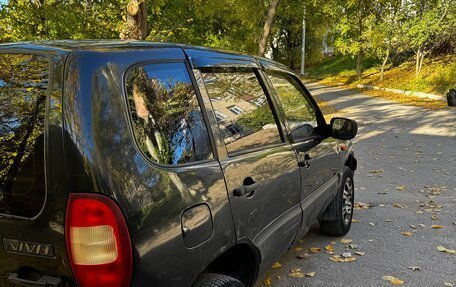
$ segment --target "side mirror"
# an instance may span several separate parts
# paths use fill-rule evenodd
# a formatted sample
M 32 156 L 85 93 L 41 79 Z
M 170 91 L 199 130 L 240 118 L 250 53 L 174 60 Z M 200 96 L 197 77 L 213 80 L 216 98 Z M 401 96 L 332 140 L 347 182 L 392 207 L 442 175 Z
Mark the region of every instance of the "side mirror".
M 331 135 L 332 137 L 337 139 L 346 140 L 353 139 L 357 134 L 358 129 L 358 125 L 356 121 L 350 119 L 337 117 L 336 118 L 332 118 L 330 124 Z

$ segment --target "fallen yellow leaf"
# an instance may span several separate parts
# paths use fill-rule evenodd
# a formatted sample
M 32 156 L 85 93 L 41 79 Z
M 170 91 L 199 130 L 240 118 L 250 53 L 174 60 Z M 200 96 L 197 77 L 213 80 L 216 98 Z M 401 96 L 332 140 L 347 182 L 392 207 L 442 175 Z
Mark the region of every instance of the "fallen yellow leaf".
M 263 285 L 266 286 L 272 286 L 272 279 L 269 277 L 268 277 L 263 281 Z
M 456 250 L 448 249 L 443 246 L 437 246 L 437 250 L 441 252 L 445 252 L 449 254 L 456 254 Z
M 434 229 L 441 229 L 444 227 L 441 225 L 431 225 L 431 228 Z
M 351 239 L 341 239 L 341 241 L 340 242 L 344 244 L 348 244 L 353 242 L 353 240 Z
M 279 262 L 275 262 L 274 264 L 273 262 L 272 268 L 275 269 L 281 268 L 281 264 Z
M 331 261 L 344 263 L 347 262 L 352 262 L 356 260 L 356 257 L 352 257 L 344 258 L 339 255 L 332 255 L 334 256 L 330 256 L 329 258 Z
M 316 273 L 317 272 L 309 272 L 305 274 L 305 276 L 310 277 L 314 277 Z
M 317 253 L 321 251 L 321 248 L 316 247 L 312 247 L 308 250 L 312 253 Z
M 305 276 L 301 271 L 300 268 L 293 268 L 289 274 L 289 276 L 296 278 L 301 278 Z
M 364 252 L 356 251 L 358 252 L 354 252 L 354 254 L 361 256 L 364 256 L 365 254 L 365 252 Z
M 358 223 L 359 221 L 360 220 L 354 219 L 352 219 L 352 223 Z
M 396 186 L 396 189 L 400 191 L 402 191 L 406 189 L 406 186 L 402 185 L 398 185 L 400 186 Z
M 327 251 L 329 252 L 327 253 L 333 253 L 334 249 L 334 246 L 330 244 L 326 246 L 325 249 Z
M 403 232 L 401 233 L 405 236 L 412 236 L 413 234 L 413 233 L 408 231 L 407 232 Z
M 394 285 L 403 285 L 404 283 L 404 281 L 397 278 L 393 276 L 383 276 L 383 279 L 388 281 Z

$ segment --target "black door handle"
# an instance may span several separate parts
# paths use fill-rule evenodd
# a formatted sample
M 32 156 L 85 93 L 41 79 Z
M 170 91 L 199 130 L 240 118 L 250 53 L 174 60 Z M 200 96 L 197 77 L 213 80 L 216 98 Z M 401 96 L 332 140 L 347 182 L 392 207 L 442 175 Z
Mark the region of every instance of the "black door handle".
M 304 157 L 304 159 L 300 161 L 298 161 L 298 165 L 299 167 L 303 167 L 310 168 L 310 164 L 309 160 L 311 160 L 310 156 L 307 154 L 305 154 Z
M 233 194 L 234 196 L 238 196 L 247 195 L 251 193 L 260 187 L 261 184 L 258 182 L 254 182 L 250 184 L 244 184 L 237 188 L 233 190 Z

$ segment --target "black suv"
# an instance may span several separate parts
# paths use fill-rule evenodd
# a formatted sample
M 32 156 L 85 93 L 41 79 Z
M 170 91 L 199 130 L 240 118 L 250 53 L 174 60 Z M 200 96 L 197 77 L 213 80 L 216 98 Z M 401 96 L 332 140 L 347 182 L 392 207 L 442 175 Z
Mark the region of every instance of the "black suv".
M 181 286 L 251 286 L 294 242 L 302 237 L 317 219 L 324 233 L 339 236 L 348 232 L 351 224 L 354 193 L 353 176 L 356 164 L 350 140 L 358 133 L 356 121 L 335 117 L 327 124 L 316 103 L 297 76 L 284 66 L 267 59 L 191 46 L 159 43 L 107 41 L 51 41 L 0 45 L 0 239 L 0 286 Z

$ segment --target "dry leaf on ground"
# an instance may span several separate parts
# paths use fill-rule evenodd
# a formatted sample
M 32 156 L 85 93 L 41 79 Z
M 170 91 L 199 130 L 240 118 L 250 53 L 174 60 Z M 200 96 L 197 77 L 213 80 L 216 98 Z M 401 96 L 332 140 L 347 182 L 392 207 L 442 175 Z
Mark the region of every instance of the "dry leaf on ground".
M 312 247 L 308 250 L 312 253 L 317 253 L 321 251 L 321 248 L 316 247 Z
M 406 186 L 402 185 L 398 185 L 400 186 L 396 186 L 395 188 L 400 191 L 402 191 L 406 189 Z
M 333 253 L 334 249 L 334 246 L 330 244 L 326 246 L 325 249 L 328 253 Z
M 437 246 L 437 250 L 441 252 L 444 252 L 450 254 L 456 254 L 456 250 L 449 249 L 444 247 L 445 246 Z
M 413 233 L 408 231 L 406 232 L 402 232 L 402 235 L 407 236 L 412 236 L 413 234 Z
M 348 244 L 353 242 L 353 240 L 351 239 L 342 239 L 339 241 L 343 244 Z
M 316 273 L 317 272 L 309 272 L 305 274 L 305 276 L 310 277 L 314 277 Z
M 296 278 L 301 278 L 305 276 L 301 271 L 300 268 L 293 268 L 289 274 L 289 276 Z
M 269 277 L 268 277 L 263 281 L 263 285 L 266 286 L 272 286 L 272 279 Z
M 298 257 L 296 258 L 303 259 L 308 259 L 312 256 L 308 253 L 304 253 L 296 256 Z
M 394 285 L 403 285 L 404 283 L 404 281 L 397 278 L 393 276 L 383 276 L 383 279 L 388 281 Z
M 279 262 L 275 262 L 274 264 L 273 262 L 272 268 L 275 269 L 281 268 L 281 264 Z
M 332 255 L 334 256 L 330 256 L 329 258 L 331 261 L 344 263 L 347 262 L 352 262 L 356 260 L 356 257 L 352 257 L 344 258 L 339 255 Z
M 420 271 L 423 269 L 419 266 L 411 266 L 407 268 L 410 269 L 413 271 Z
M 355 202 L 354 207 L 354 209 L 358 210 L 361 209 L 368 209 L 372 207 L 370 204 L 361 202 Z
M 440 229 L 445 228 L 441 225 L 431 225 L 431 228 L 434 229 Z
M 361 256 L 364 256 L 365 254 L 365 252 L 364 252 L 356 251 L 358 252 L 354 252 L 354 254 Z

